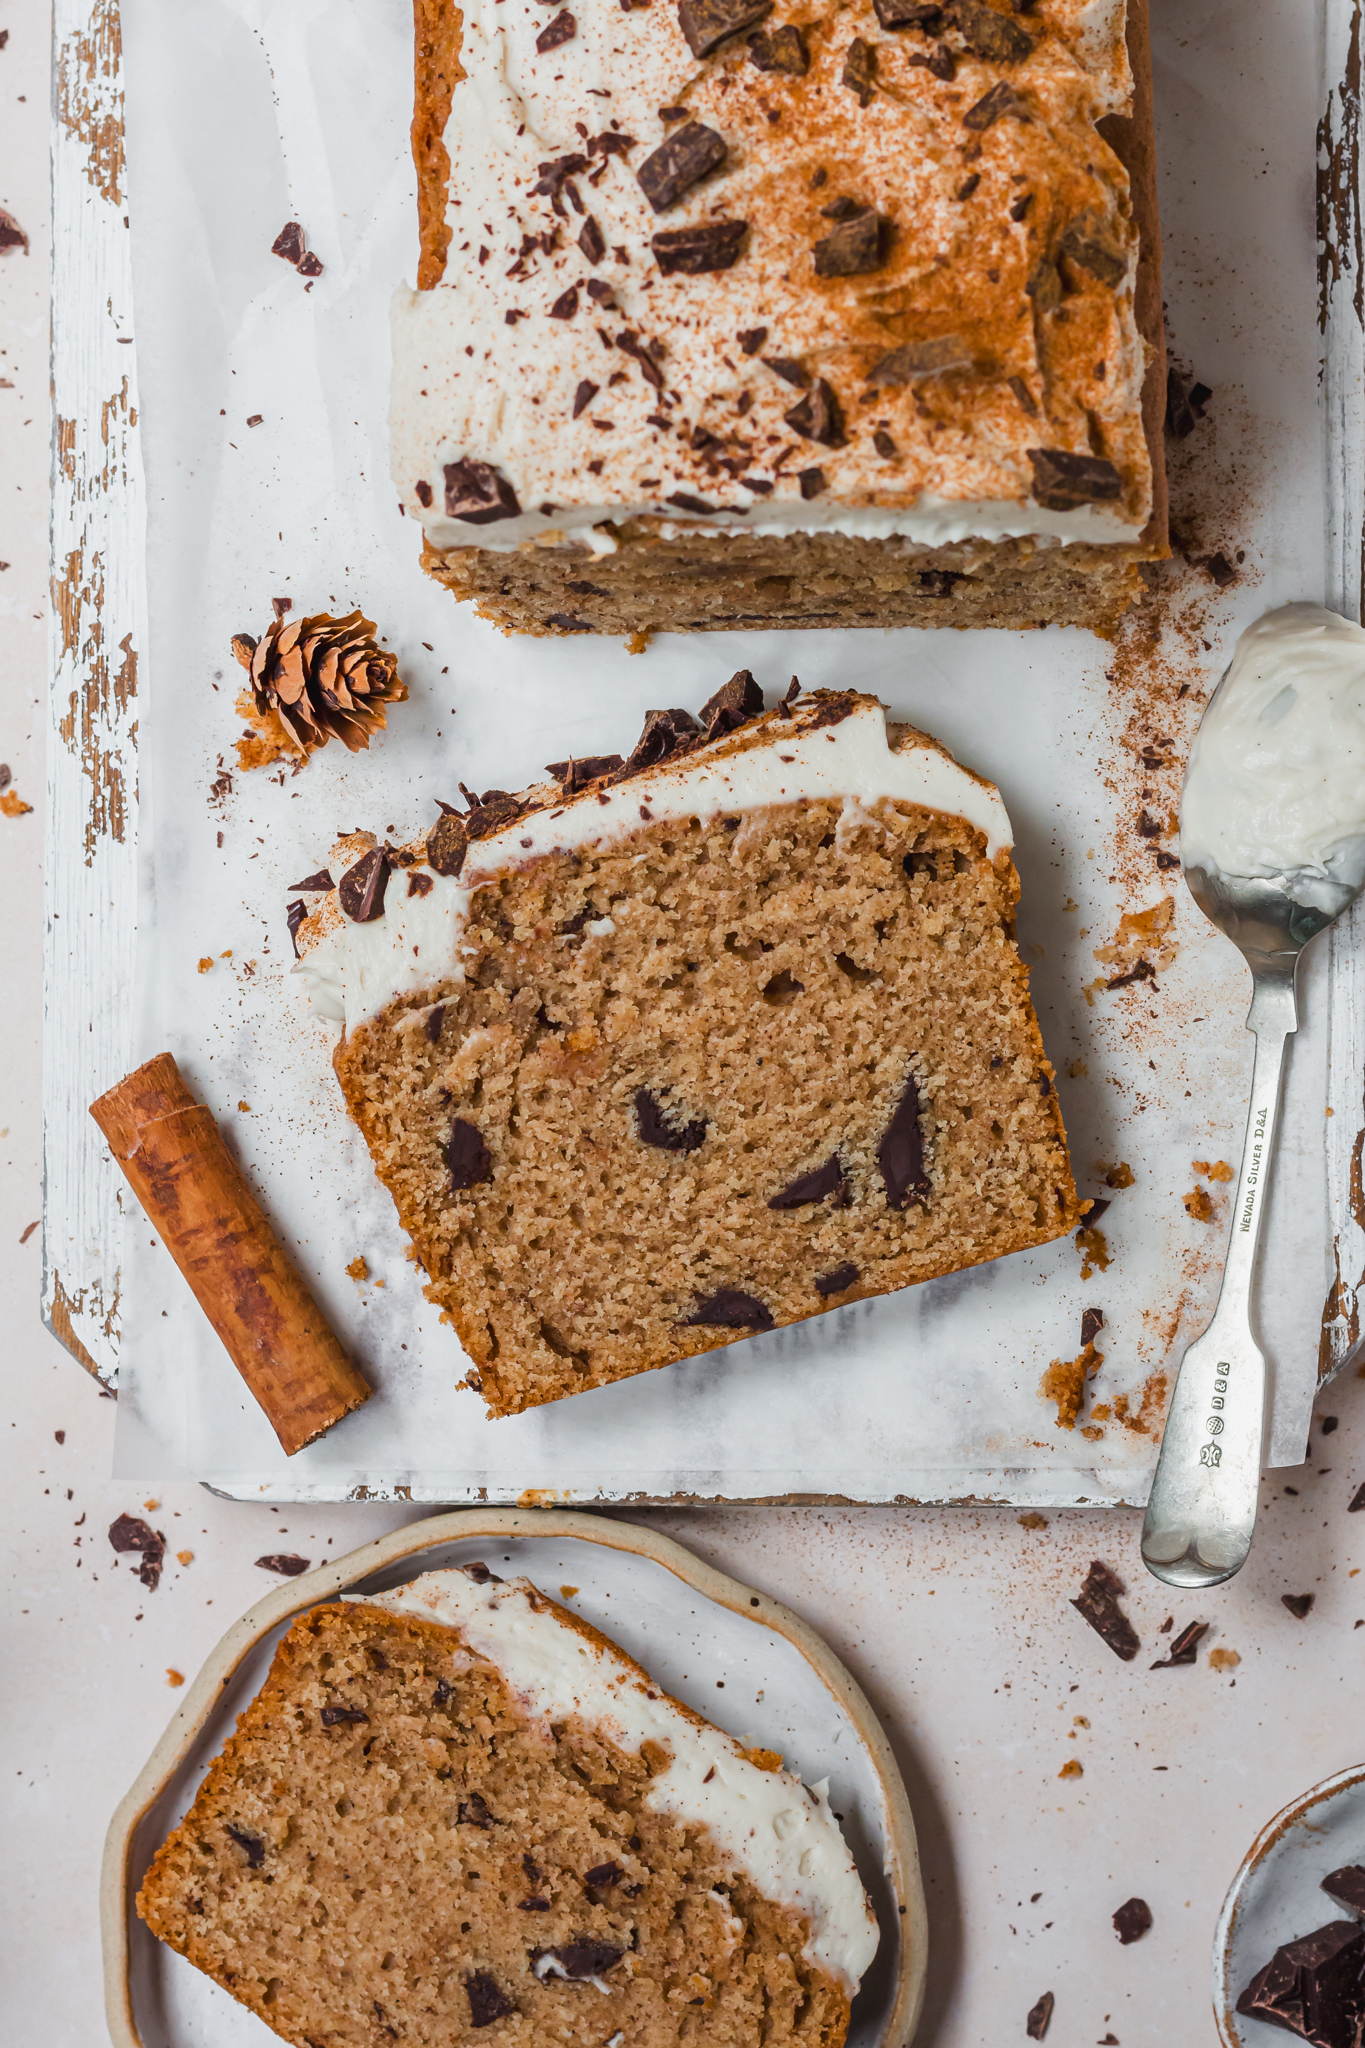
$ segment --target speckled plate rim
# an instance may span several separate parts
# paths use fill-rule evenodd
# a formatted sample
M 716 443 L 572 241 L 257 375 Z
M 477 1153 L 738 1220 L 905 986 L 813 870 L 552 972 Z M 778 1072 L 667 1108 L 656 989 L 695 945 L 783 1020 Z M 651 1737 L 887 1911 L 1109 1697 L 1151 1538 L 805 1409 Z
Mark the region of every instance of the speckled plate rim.
M 927 1968 L 927 1916 L 914 1824 L 903 1781 L 878 1716 L 848 1671 L 816 1632 L 784 1605 L 709 1566 L 678 1542 L 639 1525 L 564 1510 L 508 1509 L 462 1510 L 406 1525 L 270 1592 L 229 1629 L 193 1680 L 139 1776 L 116 1810 L 107 1833 L 101 1870 L 100 1913 L 107 2021 L 112 2048 L 144 2048 L 134 2013 L 130 1968 L 131 1863 L 138 1825 L 169 1786 L 217 1710 L 224 1689 L 247 1656 L 270 1632 L 296 1615 L 389 1567 L 404 1563 L 437 1546 L 476 1537 L 577 1539 L 642 1556 L 664 1567 L 702 1597 L 785 1637 L 805 1659 L 850 1720 L 872 1763 L 884 1802 L 887 1876 L 900 1908 L 901 1930 L 895 1995 L 880 2036 L 879 2048 L 909 2048 L 922 2009 Z
M 1234 1877 L 1224 1901 L 1215 1928 L 1212 1962 L 1212 1991 L 1215 2016 L 1222 2048 L 1244 2048 L 1243 2039 L 1237 2028 L 1234 2013 L 1237 1989 L 1229 1978 L 1229 1959 L 1236 1923 L 1248 1885 L 1288 1829 L 1302 1821 L 1312 1810 L 1342 1792 L 1365 1783 L 1365 1764 L 1358 1764 L 1331 1775 L 1286 1805 L 1260 1831 Z

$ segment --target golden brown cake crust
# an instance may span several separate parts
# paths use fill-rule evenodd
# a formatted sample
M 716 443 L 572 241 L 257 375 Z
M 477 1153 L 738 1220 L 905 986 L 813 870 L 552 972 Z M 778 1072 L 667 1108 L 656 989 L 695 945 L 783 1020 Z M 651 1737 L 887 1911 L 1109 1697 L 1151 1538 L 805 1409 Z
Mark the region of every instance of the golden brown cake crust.
M 413 0 L 415 37 L 415 89 L 411 141 L 416 173 L 420 244 L 418 288 L 426 291 L 440 282 L 452 233 L 446 215 L 450 162 L 443 135 L 449 119 L 454 86 L 465 76 L 460 60 L 463 14 L 455 0 Z

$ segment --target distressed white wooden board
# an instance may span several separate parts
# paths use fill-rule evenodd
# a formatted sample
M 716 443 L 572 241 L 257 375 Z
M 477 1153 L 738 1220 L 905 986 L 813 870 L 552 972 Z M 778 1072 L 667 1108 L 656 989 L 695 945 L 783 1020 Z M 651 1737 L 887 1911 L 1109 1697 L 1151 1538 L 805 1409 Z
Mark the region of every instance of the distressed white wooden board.
M 45 973 L 43 1310 L 50 1327 L 107 1388 L 116 1376 L 121 1297 L 122 1183 L 86 1110 L 89 1103 L 132 1065 L 131 1005 L 136 913 L 136 736 L 138 661 L 144 640 L 142 483 L 138 439 L 130 241 L 126 213 L 120 26 L 116 0 L 55 0 L 52 147 L 52 381 L 53 403 L 51 681 L 48 732 Z
M 1317 145 L 1320 314 L 1324 335 L 1327 427 L 1328 603 L 1350 618 L 1361 618 L 1365 561 L 1365 244 L 1361 195 L 1361 92 L 1362 18 L 1359 0 L 1326 0 L 1324 44 L 1326 99 Z M 1332 987 L 1329 1099 L 1333 1112 L 1327 1135 L 1329 1197 L 1332 1210 L 1335 1283 L 1325 1311 L 1319 1369 L 1324 1380 L 1361 1354 L 1361 1291 L 1365 1284 L 1365 1191 L 1362 1187 L 1362 1151 L 1365 1146 L 1365 904 L 1358 903 L 1330 936 Z

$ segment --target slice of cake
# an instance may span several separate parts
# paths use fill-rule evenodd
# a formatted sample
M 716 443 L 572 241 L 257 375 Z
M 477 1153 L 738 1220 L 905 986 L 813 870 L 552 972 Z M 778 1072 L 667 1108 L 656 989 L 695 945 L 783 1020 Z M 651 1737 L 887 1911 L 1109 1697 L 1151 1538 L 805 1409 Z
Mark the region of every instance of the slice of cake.
M 1165 380 L 1145 0 L 1097 7 L 1088 0 L 857 0 L 823 11 L 798 0 L 569 0 L 418 0 L 414 131 L 421 237 L 418 289 L 399 291 L 393 309 L 392 468 L 403 508 L 425 528 L 425 567 L 507 630 L 541 633 L 807 625 L 1087 625 L 1107 634 L 1140 588 L 1139 564 L 1167 553 L 1161 430 Z
M 693 718 L 683 710 L 652 711 L 633 753 L 553 763 L 554 780 L 518 795 L 487 790 L 464 813 L 447 808 L 426 839 L 395 849 L 352 833 L 331 854 L 338 881 L 311 916 L 290 910 L 315 1005 L 346 1027 L 334 1058 L 342 1089 L 444 1313 L 457 1329 L 491 1414 L 505 1415 L 1060 1236 L 1081 1220 L 1059 1108 L 1012 932 L 1018 886 L 1001 796 L 918 731 L 888 731 L 882 704 L 863 693 L 816 692 L 767 711 L 751 675 L 741 671 Z
M 149 1928 L 297 2048 L 378 2048 L 391 2040 L 451 2048 L 475 2036 L 499 2048 L 661 2048 L 686 2041 L 724 2048 L 841 2048 L 853 1996 L 878 1946 L 877 1924 L 821 1783 L 805 1787 L 772 1751 L 747 1749 L 662 1692 L 637 1663 L 522 1579 L 507 1583 L 475 1564 L 428 1574 L 391 1594 L 314 1608 L 281 1641 L 264 1686 L 211 1768 L 188 1815 L 155 1856 L 136 1903 Z

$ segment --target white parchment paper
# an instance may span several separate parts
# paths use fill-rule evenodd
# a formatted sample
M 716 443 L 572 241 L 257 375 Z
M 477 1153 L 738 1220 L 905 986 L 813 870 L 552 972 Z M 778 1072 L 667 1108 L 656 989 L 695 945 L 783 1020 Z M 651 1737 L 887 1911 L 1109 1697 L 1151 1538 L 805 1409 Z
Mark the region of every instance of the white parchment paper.
M 329 1317 L 377 1389 L 368 1406 L 287 1463 L 164 1251 L 138 1212 L 128 1227 L 117 1461 L 121 1474 L 157 1480 L 188 1471 L 229 1492 L 312 1499 L 406 1490 L 423 1500 L 838 1496 L 1117 1502 L 1145 1497 L 1156 1437 L 1108 1421 L 1093 1437 L 1059 1430 L 1036 1388 L 1050 1361 L 1076 1355 L 1083 1308 L 1105 1311 L 1097 1400 L 1149 1398 L 1211 1312 L 1227 1225 L 1225 1195 L 1209 1224 L 1186 1215 L 1193 1161 L 1237 1160 L 1250 1070 L 1246 969 L 1167 871 L 1135 867 L 1134 668 L 1086 633 L 893 632 L 667 635 L 633 658 L 618 641 L 505 639 L 419 573 L 417 528 L 400 517 L 386 471 L 387 300 L 416 263 L 408 0 L 123 0 L 138 352 L 147 471 L 151 647 L 141 708 L 140 1058 L 167 1047 L 215 1114 Z M 565 754 L 628 749 L 649 706 L 698 704 L 739 665 L 774 692 L 788 681 L 869 688 L 1002 787 L 1024 888 L 1019 930 L 1084 1192 L 1109 1196 L 1100 1169 L 1124 1159 L 1135 1176 L 1102 1218 L 1111 1264 L 1087 1277 L 1069 1240 L 506 1421 L 488 1422 L 453 1335 L 440 1325 L 329 1071 L 333 1029 L 311 1018 L 293 966 L 283 912 L 291 883 L 322 865 L 338 828 L 411 836 L 458 783 L 515 788 Z M 1174 630 L 1198 706 L 1239 628 L 1271 603 L 1321 594 L 1324 562 L 1312 199 L 1318 56 L 1288 0 L 1253 0 L 1228 24 L 1157 18 L 1157 97 L 1170 318 L 1181 347 L 1213 387 L 1230 546 L 1244 553 L 1237 582 Z M 330 747 L 301 774 L 233 774 L 234 629 L 263 630 L 275 595 L 302 611 L 364 609 L 396 650 L 412 695 L 368 756 Z M 1263 1265 L 1259 1326 L 1276 1371 L 1271 1461 L 1301 1460 L 1329 1273 L 1323 1147 L 1326 961 L 1309 962 Z M 1177 959 L 1155 982 L 1086 994 L 1120 916 L 1174 894 Z M 326 268 L 311 289 L 269 247 L 286 220 L 299 220 Z M 360 1253 L 373 1278 L 358 1286 L 344 1269 Z

